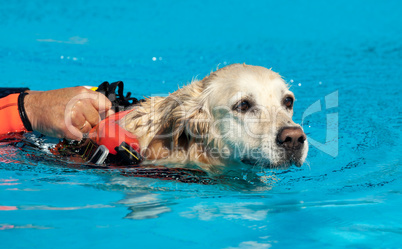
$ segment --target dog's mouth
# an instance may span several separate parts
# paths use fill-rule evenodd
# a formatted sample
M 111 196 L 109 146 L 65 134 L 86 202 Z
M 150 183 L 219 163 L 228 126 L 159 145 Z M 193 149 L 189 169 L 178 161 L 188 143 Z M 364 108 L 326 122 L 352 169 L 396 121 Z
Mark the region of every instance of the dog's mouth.
M 255 166 L 261 166 L 266 168 L 279 169 L 286 169 L 292 166 L 293 165 L 297 167 L 301 167 L 303 163 L 303 162 L 300 155 L 290 154 L 289 154 L 277 162 L 273 162 L 271 161 L 267 158 L 255 158 L 245 157 L 241 159 L 241 162 L 248 165 Z

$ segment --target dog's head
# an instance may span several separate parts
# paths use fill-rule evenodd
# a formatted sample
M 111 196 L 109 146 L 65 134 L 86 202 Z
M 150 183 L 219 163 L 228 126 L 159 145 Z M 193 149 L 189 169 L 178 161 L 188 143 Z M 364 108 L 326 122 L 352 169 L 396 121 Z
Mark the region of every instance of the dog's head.
M 258 164 L 270 167 L 285 167 L 295 163 L 299 167 L 304 161 L 307 155 L 308 147 L 306 137 L 301 127 L 292 121 L 294 96 L 279 74 L 263 67 L 238 64 L 234 64 L 215 71 L 200 81 L 195 81 L 163 99 L 157 100 L 153 106 L 156 114 L 152 118 L 154 124 L 155 138 L 146 146 L 164 141 L 162 146 L 167 146 L 170 142 L 175 146 L 188 150 L 193 149 L 192 154 L 203 154 L 200 158 L 209 159 L 214 158 L 223 161 L 240 161 L 250 164 Z
M 220 69 L 201 81 L 204 89 L 202 94 L 210 115 L 209 134 L 213 139 L 222 141 L 220 146 L 225 148 L 230 158 L 248 163 L 256 163 L 273 167 L 281 167 L 293 164 L 300 166 L 304 161 L 307 155 L 308 147 L 305 135 L 301 127 L 292 121 L 293 112 L 294 94 L 289 90 L 287 85 L 277 73 L 263 67 L 236 64 Z

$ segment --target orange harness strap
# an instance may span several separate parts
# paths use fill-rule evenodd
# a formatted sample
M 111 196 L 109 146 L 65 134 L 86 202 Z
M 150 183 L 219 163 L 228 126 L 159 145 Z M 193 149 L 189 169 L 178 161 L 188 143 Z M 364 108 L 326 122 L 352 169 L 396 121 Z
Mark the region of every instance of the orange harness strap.
M 11 94 L 5 97 L 0 99 L 0 135 L 1 135 L 14 132 L 27 132 L 26 128 L 25 128 L 20 116 L 18 108 L 18 101 L 19 93 L 15 94 Z

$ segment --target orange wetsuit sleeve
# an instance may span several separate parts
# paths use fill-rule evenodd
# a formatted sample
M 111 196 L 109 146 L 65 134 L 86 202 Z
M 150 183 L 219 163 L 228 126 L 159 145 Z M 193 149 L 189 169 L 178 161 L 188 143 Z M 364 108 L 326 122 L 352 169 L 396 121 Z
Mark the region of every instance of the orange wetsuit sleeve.
M 11 94 L 7 96 L 0 99 L 0 135 L 1 135 L 13 132 L 27 132 L 27 130 L 24 125 L 22 121 L 19 113 L 18 104 L 18 98 L 20 94 L 18 93 L 16 94 Z

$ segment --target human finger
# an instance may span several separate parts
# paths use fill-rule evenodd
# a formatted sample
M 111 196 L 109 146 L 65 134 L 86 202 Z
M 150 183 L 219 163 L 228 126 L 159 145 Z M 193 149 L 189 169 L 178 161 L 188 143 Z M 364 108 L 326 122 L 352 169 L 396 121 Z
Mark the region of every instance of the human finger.
M 85 105 L 83 108 L 82 112 L 84 116 L 86 121 L 92 126 L 95 126 L 100 121 L 100 117 L 98 111 L 91 105 Z
M 85 121 L 85 122 L 79 129 L 81 133 L 85 134 L 90 132 L 93 126 L 87 121 Z
M 74 126 L 70 126 L 65 133 L 64 131 L 64 137 L 67 139 L 79 141 L 82 140 L 83 136 L 83 134 L 78 128 Z
M 69 118 L 71 119 L 70 122 L 74 127 L 79 128 L 85 123 L 86 119 L 86 118 L 82 112 L 81 110 L 76 110 L 79 108 L 73 108 L 75 109 L 71 110 L 71 116 L 68 115 L 64 118 Z
M 107 111 L 111 109 L 112 105 L 111 101 L 104 95 L 100 93 L 96 92 L 96 96 L 93 98 L 91 98 L 91 102 L 95 109 L 96 109 L 100 112 L 105 111 Z

